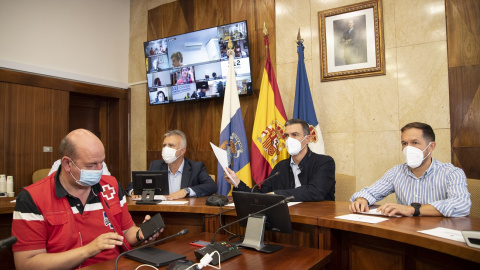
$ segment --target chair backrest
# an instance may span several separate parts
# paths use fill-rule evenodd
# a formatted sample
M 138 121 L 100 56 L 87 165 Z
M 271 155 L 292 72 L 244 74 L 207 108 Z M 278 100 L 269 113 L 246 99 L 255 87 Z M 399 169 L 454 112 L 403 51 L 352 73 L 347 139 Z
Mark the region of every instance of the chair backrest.
M 34 183 L 48 176 L 48 172 L 49 173 L 51 169 L 49 168 L 45 168 L 47 169 L 40 169 L 34 172 L 32 176 L 32 183 Z
M 335 192 L 335 200 L 338 201 L 349 201 L 350 197 L 355 193 L 356 189 L 356 180 L 355 176 L 340 174 L 336 173 L 335 176 L 336 181 Z
M 211 178 L 212 178 L 215 183 L 216 181 L 216 175 L 212 174 L 209 174 Z
M 480 218 L 480 180 L 478 179 L 467 179 L 467 186 L 471 196 L 472 205 L 470 211 L 470 216 L 479 216 Z

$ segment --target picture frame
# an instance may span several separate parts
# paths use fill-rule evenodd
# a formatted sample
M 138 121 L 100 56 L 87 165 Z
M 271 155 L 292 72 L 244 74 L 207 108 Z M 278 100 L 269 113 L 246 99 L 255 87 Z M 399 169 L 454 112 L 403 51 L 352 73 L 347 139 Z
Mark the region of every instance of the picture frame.
M 383 29 L 382 0 L 373 0 L 323 11 L 318 12 L 319 22 L 321 77 L 321 81 L 328 81 L 348 79 L 371 76 L 386 75 L 385 64 L 385 55 Z

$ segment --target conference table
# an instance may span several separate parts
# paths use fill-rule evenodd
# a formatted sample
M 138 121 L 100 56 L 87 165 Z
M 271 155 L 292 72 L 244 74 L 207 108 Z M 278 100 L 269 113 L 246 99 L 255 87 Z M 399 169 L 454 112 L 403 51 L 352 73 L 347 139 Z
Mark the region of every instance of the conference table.
M 349 202 L 340 202 L 325 201 L 321 202 L 305 202 L 288 207 L 293 229 L 293 234 L 266 232 L 264 240 L 298 246 L 333 251 L 331 259 L 327 269 L 438 269 L 442 268 L 459 269 L 480 269 L 480 249 L 469 247 L 464 243 L 433 236 L 418 232 L 424 230 L 440 227 L 458 230 L 480 230 L 480 217 L 459 217 L 455 218 L 435 217 L 406 217 L 390 218 L 386 221 L 374 224 L 346 220 L 335 218 L 344 215 L 351 214 L 348 209 Z M 222 207 L 205 205 L 206 198 L 185 198 L 186 204 L 180 205 L 138 205 L 132 200 L 128 200 L 128 208 L 134 219 L 138 223 L 142 222 L 145 215 L 160 212 L 166 223 L 164 235 L 171 235 L 187 227 L 192 233 L 207 232 L 214 233 L 220 226 L 236 220 L 236 214 L 234 207 L 226 206 Z M 226 229 L 233 233 L 243 235 L 246 229 L 236 224 Z
M 452 269 L 480 269 L 480 249 L 469 247 L 464 243 L 419 233 L 418 231 L 440 227 L 458 230 L 471 230 L 480 231 L 480 216 L 454 218 L 434 217 L 410 217 L 390 218 L 386 221 L 374 224 L 343 220 L 335 217 L 350 214 L 347 202 L 338 202 L 324 201 L 322 202 L 305 202 L 289 207 L 293 233 L 289 234 L 266 232 L 264 241 L 267 241 L 305 248 L 332 251 L 325 268 L 332 269 Z M 180 205 L 136 205 L 135 201 L 128 199 L 127 204 L 134 221 L 139 225 L 147 214 L 161 213 L 166 225 L 161 237 L 172 235 L 185 228 L 189 229 L 190 233 L 165 243 L 182 242 L 188 241 L 188 237 L 201 233 L 213 233 L 222 225 L 237 220 L 234 207 L 226 206 L 222 207 L 205 205 L 206 197 L 181 199 L 187 203 Z M 10 236 L 12 216 L 14 204 L 9 202 L 15 198 L 0 198 L 0 240 Z M 14 269 L 11 248 L 0 251 L 0 259 L 2 263 L 2 269 Z M 236 224 L 226 228 L 232 233 L 243 235 L 246 229 Z M 221 231 L 216 239 L 225 236 L 226 232 Z M 212 240 L 207 238 L 194 240 Z M 263 268 L 270 268 L 266 264 Z
M 224 261 L 219 265 L 224 269 L 322 269 L 329 262 L 332 251 L 312 248 L 303 248 L 290 245 L 285 245 L 283 249 L 271 254 L 261 253 L 251 249 L 240 249 L 242 254 Z M 195 234 L 188 233 L 180 239 L 175 238 L 164 244 L 160 244 L 154 247 L 178 254 L 185 255 L 187 260 L 198 262 L 193 252 L 201 247 L 189 245 L 189 242 L 200 239 L 208 239 L 212 238 L 213 234 L 204 232 Z M 118 262 L 118 269 L 136 269 L 141 263 L 125 257 L 121 257 Z M 114 269 L 115 260 L 112 260 L 82 268 L 82 269 L 97 270 Z M 225 235 L 218 235 L 215 241 L 226 241 L 229 237 Z M 158 269 L 165 269 L 167 266 L 163 266 Z M 214 268 L 204 268 L 208 270 Z

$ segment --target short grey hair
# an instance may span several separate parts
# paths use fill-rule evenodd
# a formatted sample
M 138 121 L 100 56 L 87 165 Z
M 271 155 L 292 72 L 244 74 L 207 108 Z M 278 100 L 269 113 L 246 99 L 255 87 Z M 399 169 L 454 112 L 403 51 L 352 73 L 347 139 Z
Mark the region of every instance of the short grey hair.
M 187 141 L 186 136 L 182 131 L 178 130 L 172 130 L 167 132 L 166 132 L 163 137 L 165 138 L 171 136 L 176 135 L 180 137 L 181 137 L 182 141 L 181 145 L 183 149 L 187 147 Z

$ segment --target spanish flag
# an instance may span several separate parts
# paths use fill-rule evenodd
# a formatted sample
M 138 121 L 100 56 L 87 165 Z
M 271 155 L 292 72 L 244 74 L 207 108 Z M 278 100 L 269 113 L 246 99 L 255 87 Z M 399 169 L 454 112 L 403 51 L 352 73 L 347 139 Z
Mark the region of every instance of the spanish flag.
M 287 119 L 282 100 L 278 88 L 274 72 L 270 58 L 270 53 L 268 47 L 268 36 L 265 35 L 264 40 L 267 47 L 267 58 L 261 84 L 254 124 L 253 128 L 251 150 L 251 165 L 252 177 L 257 183 L 263 180 L 268 176 L 275 165 L 280 161 L 287 158 L 288 156 L 284 139 L 284 125 Z

